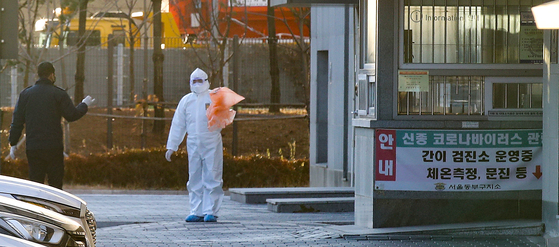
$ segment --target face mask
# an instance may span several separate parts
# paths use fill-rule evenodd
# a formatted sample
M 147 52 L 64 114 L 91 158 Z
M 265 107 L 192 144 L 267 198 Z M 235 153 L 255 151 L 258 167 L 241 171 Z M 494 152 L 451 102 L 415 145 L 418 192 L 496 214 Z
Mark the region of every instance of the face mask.
M 193 93 L 199 94 L 205 92 L 209 90 L 209 85 L 208 81 L 204 81 L 203 83 L 196 83 L 192 85 L 191 89 Z

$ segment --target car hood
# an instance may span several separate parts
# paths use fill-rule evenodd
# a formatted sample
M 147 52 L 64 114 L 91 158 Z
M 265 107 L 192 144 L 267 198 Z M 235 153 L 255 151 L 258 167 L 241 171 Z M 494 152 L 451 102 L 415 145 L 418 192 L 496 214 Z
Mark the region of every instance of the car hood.
M 82 205 L 86 205 L 86 202 L 81 199 L 80 198 L 62 190 L 53 187 L 38 183 L 22 179 L 6 176 L 0 175 L 0 194 L 20 195 L 30 197 L 39 198 L 59 203 L 73 207 L 77 208 L 81 208 Z

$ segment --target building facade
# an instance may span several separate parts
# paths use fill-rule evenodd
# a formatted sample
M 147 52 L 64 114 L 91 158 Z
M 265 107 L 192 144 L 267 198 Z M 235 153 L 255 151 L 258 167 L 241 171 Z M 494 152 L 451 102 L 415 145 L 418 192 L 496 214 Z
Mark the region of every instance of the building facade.
M 311 79 L 310 141 L 311 145 L 309 150 L 310 168 L 310 186 L 317 187 L 346 187 L 353 186 L 353 167 L 351 163 L 352 146 L 351 139 L 353 129 L 351 125 L 351 112 L 353 108 L 353 97 L 354 89 L 350 88 L 350 82 L 355 80 L 355 63 L 354 59 L 356 38 L 355 13 L 352 5 L 330 5 L 311 8 Z

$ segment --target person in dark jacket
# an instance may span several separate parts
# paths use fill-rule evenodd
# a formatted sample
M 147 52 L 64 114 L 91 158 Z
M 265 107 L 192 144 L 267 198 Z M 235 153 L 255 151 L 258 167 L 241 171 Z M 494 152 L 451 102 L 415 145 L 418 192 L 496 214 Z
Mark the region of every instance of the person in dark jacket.
M 64 156 L 63 135 L 61 123 L 61 118 L 63 117 L 70 122 L 78 120 L 87 113 L 88 107 L 95 101 L 89 95 L 83 99 L 82 103 L 75 106 L 66 92 L 62 89 L 54 85 L 56 78 L 54 66 L 49 62 L 42 62 L 38 67 L 38 73 L 39 79 L 34 85 L 27 88 L 20 93 L 18 101 L 14 109 L 9 138 L 9 142 L 11 146 L 10 153 L 10 158 L 15 159 L 15 151 L 25 125 L 26 133 L 26 152 L 29 165 L 29 179 L 36 182 L 43 183 L 47 175 L 49 185 L 57 188 L 62 189 L 64 172 Z

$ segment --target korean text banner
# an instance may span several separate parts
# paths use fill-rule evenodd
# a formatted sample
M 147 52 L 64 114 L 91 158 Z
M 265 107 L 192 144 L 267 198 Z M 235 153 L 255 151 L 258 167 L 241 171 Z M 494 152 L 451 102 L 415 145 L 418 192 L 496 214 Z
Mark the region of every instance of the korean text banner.
M 497 191 L 520 190 L 541 190 L 542 137 L 541 130 L 405 130 L 377 129 L 375 135 L 375 190 L 423 191 Z

